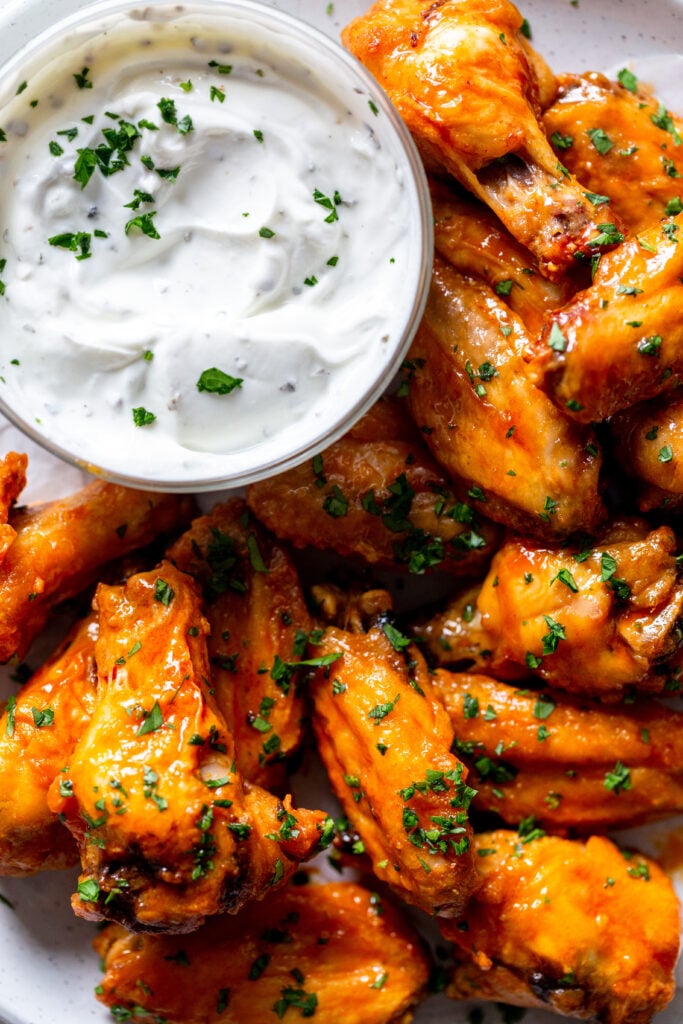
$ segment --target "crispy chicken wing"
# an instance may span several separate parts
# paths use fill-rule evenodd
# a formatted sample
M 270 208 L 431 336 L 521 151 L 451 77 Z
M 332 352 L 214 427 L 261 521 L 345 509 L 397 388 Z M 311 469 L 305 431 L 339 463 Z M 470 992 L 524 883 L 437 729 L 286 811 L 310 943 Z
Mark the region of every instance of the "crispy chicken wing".
M 612 417 L 610 426 L 615 456 L 629 474 L 636 479 L 638 505 L 641 511 L 661 510 L 669 513 L 683 510 L 683 389 L 677 388 L 668 394 L 636 405 Z
M 578 428 L 533 384 L 519 350 L 526 348 L 526 334 L 521 322 L 484 283 L 462 276 L 437 257 L 426 312 L 411 349 L 408 364 L 409 408 L 436 458 L 456 480 L 463 481 L 486 515 L 515 529 L 543 537 L 561 536 L 594 528 L 604 513 L 597 485 L 601 459 L 592 431 Z
M 10 452 L 0 461 L 0 565 L 17 532 L 9 522 L 9 517 L 19 496 L 26 486 L 26 471 L 28 459 L 26 455 Z
M 454 998 L 492 999 L 515 1005 L 548 1008 L 565 1016 L 611 1024 L 645 1024 L 672 999 L 675 989 L 673 971 L 679 947 L 679 907 L 670 880 L 652 860 L 622 851 L 606 838 L 592 836 L 585 843 L 554 837 L 521 840 L 517 834 L 501 830 L 475 836 L 481 882 L 460 922 L 442 922 L 442 932 L 457 945 L 457 960 L 447 992 Z
M 478 792 L 472 806 L 479 810 L 494 811 L 512 825 L 533 817 L 543 828 L 557 832 L 578 831 L 583 833 L 633 825 L 683 811 L 683 715 L 656 701 L 606 705 L 574 699 L 565 694 L 519 689 L 486 676 L 437 670 L 433 679 L 451 719 L 456 736 L 456 751 L 471 768 Z
M 94 653 L 97 625 L 96 615 L 92 614 L 77 624 L 52 657 L 36 671 L 17 696 L 12 695 L 4 714 L 0 719 L 0 874 L 27 875 L 40 870 L 63 868 L 77 862 L 78 852 L 72 836 L 48 807 L 47 796 L 49 787 L 65 765 L 92 715 L 95 702 L 96 675 Z
M 386 613 L 378 614 L 366 632 L 354 633 L 331 625 L 313 650 L 329 663 L 318 671 L 311 687 L 314 712 L 313 721 L 321 757 L 344 811 L 358 832 L 375 874 L 407 901 L 430 913 L 450 916 L 460 913 L 471 893 L 474 877 L 467 810 L 473 792 L 466 784 L 467 770 L 450 751 L 453 735 L 450 722 L 432 686 L 430 676 L 418 651 L 393 625 Z
M 541 329 L 545 313 L 565 304 L 577 289 L 571 277 L 565 276 L 561 282 L 552 282 L 541 275 L 528 250 L 513 238 L 493 212 L 473 198 L 432 178 L 430 185 L 434 222 L 435 250 L 461 274 L 479 277 L 486 281 L 521 319 L 529 332 L 534 335 Z M 510 335 L 524 344 L 525 339 Z M 527 358 L 534 353 L 521 351 Z
M 310 546 L 332 549 L 343 556 L 359 555 L 369 562 L 420 573 L 433 568 L 458 574 L 473 573 L 487 564 L 499 531 L 490 523 L 477 520 L 470 504 L 455 495 L 442 469 L 433 460 L 399 398 L 381 400 L 346 435 L 313 460 L 276 477 L 249 486 L 246 500 L 256 516 L 279 536 L 289 539 L 296 547 Z
M 438 0 L 430 5 L 416 0 L 378 0 L 367 13 L 351 23 L 342 33 L 343 43 L 365 64 L 391 98 L 427 160 L 441 166 L 492 208 L 511 233 L 536 256 L 544 274 L 552 278 L 563 275 L 576 252 L 584 252 L 597 236 L 596 211 L 577 182 L 558 161 L 539 124 L 541 87 L 549 100 L 552 76 L 521 35 L 522 16 L 509 0 Z
M 582 75 L 560 75 L 558 101 L 543 114 L 543 123 L 559 159 L 591 192 L 593 201 L 609 221 L 614 212 L 632 233 L 639 232 L 663 216 L 681 209 L 683 161 L 677 150 L 683 133 L 683 124 L 647 92 L 639 88 L 633 74 L 621 72 L 621 82 L 613 82 L 601 74 L 589 72 Z
M 168 557 L 202 584 L 205 596 L 205 611 L 210 627 L 208 646 L 215 699 L 235 742 L 237 767 L 247 780 L 270 788 L 282 785 L 283 759 L 292 754 L 302 743 L 305 707 L 292 677 L 278 679 L 278 666 L 300 659 L 311 623 L 294 565 L 286 551 L 252 519 L 243 501 L 235 499 L 215 506 L 210 514 L 197 519 L 169 550 Z
M 282 803 L 257 787 L 245 787 L 235 765 L 231 739 L 210 694 L 206 634 L 208 628 L 192 579 L 165 562 L 157 570 L 132 576 L 123 587 L 99 586 L 96 597 L 100 630 L 96 645 L 98 693 L 93 716 L 62 775 L 53 784 L 50 795 L 52 809 L 65 815 L 67 825 L 79 841 L 83 871 L 72 905 L 79 916 L 94 920 L 109 918 L 139 930 L 181 932 L 195 929 L 207 914 L 236 910 L 251 898 L 258 898 L 283 881 L 318 845 L 325 814 L 292 810 L 289 799 Z
M 23 657 L 31 642 L 45 624 L 52 609 L 64 599 L 72 596 L 96 580 L 98 571 L 107 562 L 148 544 L 161 534 L 174 532 L 188 523 L 195 505 L 191 497 L 132 490 L 113 484 L 95 481 L 71 496 L 51 502 L 17 509 L 9 518 L 16 535 L 0 565 L 0 662 L 5 662 L 14 656 Z
M 559 406 L 581 423 L 601 420 L 641 401 L 653 398 L 680 384 L 683 371 L 683 244 L 679 243 L 680 218 L 667 218 L 627 240 L 600 260 L 591 286 L 577 295 L 570 303 L 550 316 L 540 338 L 538 355 L 531 365 L 533 373 Z
M 660 693 L 667 688 L 666 662 L 675 656 L 681 642 L 680 626 L 683 609 L 683 583 L 679 578 L 674 535 L 668 526 L 652 530 L 640 521 L 617 521 L 593 546 L 552 547 L 521 537 L 512 537 L 500 548 L 480 589 L 460 597 L 451 608 L 416 629 L 442 664 L 474 663 L 478 669 L 497 677 L 519 679 L 533 673 L 555 688 L 615 700 L 629 687 Z
M 166 1024 L 241 1024 L 282 1019 L 291 1007 L 293 1017 L 314 1017 L 321 1024 L 410 1024 L 413 1009 L 425 989 L 429 966 L 418 936 L 387 901 L 351 882 L 287 888 L 262 904 L 248 906 L 235 919 L 214 918 L 195 934 L 180 939 L 164 936 L 133 936 L 113 924 L 97 937 L 94 944 L 103 962 L 105 974 L 97 997 L 113 1010 L 128 1011 L 143 1024 L 153 1024 L 163 1018 Z

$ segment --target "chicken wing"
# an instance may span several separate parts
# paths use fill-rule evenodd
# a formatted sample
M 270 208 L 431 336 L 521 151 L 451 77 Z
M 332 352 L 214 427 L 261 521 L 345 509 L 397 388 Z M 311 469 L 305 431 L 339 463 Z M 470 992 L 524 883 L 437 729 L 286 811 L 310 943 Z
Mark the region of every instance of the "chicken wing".
M 236 910 L 250 898 L 259 897 L 288 878 L 299 863 L 317 848 L 326 815 L 292 809 L 289 797 L 283 803 L 257 787 L 246 787 L 235 767 L 231 740 L 209 692 L 209 668 L 205 639 L 208 628 L 193 581 L 167 562 L 156 570 L 131 577 L 123 587 L 98 586 L 99 634 L 96 644 L 98 694 L 93 716 L 62 774 L 50 789 L 51 808 L 62 814 L 79 843 L 83 872 L 72 902 L 76 915 L 93 920 L 110 919 L 140 930 L 182 932 L 195 929 L 207 914 Z
M 680 623 L 683 612 L 683 582 L 679 579 L 675 538 L 668 526 L 652 530 L 643 521 L 618 521 L 593 545 L 552 547 L 527 539 L 513 536 L 494 556 L 487 578 L 477 592 L 470 591 L 451 608 L 416 628 L 435 658 L 443 664 L 473 663 L 477 669 L 498 678 L 520 679 L 533 673 L 552 687 L 615 701 L 630 687 L 658 693 L 679 686 L 668 677 L 665 665 L 675 657 L 681 643 Z
M 539 122 L 541 91 L 548 102 L 554 88 L 552 76 L 537 54 L 533 53 L 521 34 L 522 16 L 509 0 L 439 0 L 429 5 L 416 0 L 378 0 L 367 13 L 351 23 L 342 33 L 343 43 L 364 63 L 390 97 L 428 162 L 444 167 L 470 191 L 488 204 L 518 241 L 530 249 L 548 278 L 563 276 L 576 253 L 589 252 L 599 234 L 595 210 L 582 189 L 555 156 Z
M 683 509 L 683 389 L 679 388 L 656 399 L 641 403 L 612 417 L 610 427 L 615 457 L 636 481 L 638 505 L 641 511 L 661 510 L 668 513 L 679 512 Z
M 19 496 L 26 486 L 26 471 L 28 459 L 26 455 L 10 452 L 0 461 L 0 565 L 17 532 L 9 522 L 9 517 Z
M 519 530 L 542 537 L 563 536 L 578 530 L 593 530 L 604 513 L 597 485 L 601 459 L 592 431 L 573 425 L 533 383 L 520 353 L 529 341 L 521 322 L 484 283 L 462 276 L 437 257 L 426 312 L 410 351 L 406 384 L 411 415 L 423 431 L 434 456 L 454 478 L 469 487 L 468 494 L 488 517 Z
M 11 696 L 4 714 L 0 719 L 0 875 L 28 875 L 41 870 L 65 868 L 78 861 L 78 851 L 72 836 L 47 806 L 48 789 L 69 759 L 93 712 L 96 693 L 96 675 L 94 653 L 97 625 L 96 615 L 92 614 L 76 624 L 68 637 L 50 659 L 36 671 L 17 696 Z
M 552 282 L 539 273 L 538 266 L 527 249 L 514 239 L 491 210 L 471 197 L 432 178 L 430 186 L 434 223 L 435 251 L 462 274 L 482 278 L 521 319 L 529 332 L 534 335 L 541 329 L 545 313 L 564 305 L 578 289 L 569 274 L 559 282 Z M 518 353 L 527 358 L 535 354 L 532 350 Z
M 508 823 L 516 825 L 533 817 L 543 828 L 556 832 L 579 831 L 585 833 L 634 825 L 683 811 L 683 714 L 653 700 L 607 705 L 573 699 L 565 694 L 519 689 L 486 676 L 437 670 L 433 679 L 451 719 L 456 736 L 455 750 L 475 774 L 477 793 L 472 808 L 497 813 Z
M 635 404 L 658 396 L 680 384 L 683 371 L 683 244 L 679 244 L 680 218 L 671 217 L 627 240 L 600 260 L 591 286 L 577 295 L 570 303 L 550 316 L 540 338 L 537 358 L 531 363 L 532 373 L 560 407 L 582 424 L 601 420 Z
M 330 625 L 313 650 L 329 663 L 318 671 L 311 687 L 318 750 L 343 809 L 358 832 L 375 874 L 406 901 L 430 913 L 451 916 L 461 912 L 472 890 L 474 875 L 467 810 L 474 791 L 466 785 L 467 771 L 450 750 L 454 732 L 433 687 L 424 661 L 411 642 L 397 630 L 386 613 L 379 613 L 366 632 L 354 633 Z
M 591 201 L 611 220 L 613 212 L 631 232 L 637 233 L 668 214 L 681 211 L 683 161 L 677 152 L 683 133 L 683 124 L 649 93 L 641 89 L 632 73 L 624 71 L 617 83 L 594 71 L 579 75 L 564 74 L 559 77 L 558 101 L 543 114 L 544 127 L 559 158 L 590 192 Z
M 97 997 L 122 1019 L 126 1011 L 143 1024 L 164 1020 L 168 1024 L 240 1024 L 283 1018 L 290 1007 L 296 1017 L 314 1017 L 319 1024 L 410 1024 L 412 1011 L 425 989 L 429 968 L 419 937 L 389 903 L 354 883 L 327 884 L 286 888 L 263 904 L 248 906 L 235 919 L 213 918 L 199 931 L 180 940 L 165 936 L 132 936 L 116 925 L 109 925 L 93 942 L 106 971 Z
M 652 860 L 620 849 L 604 837 L 590 837 L 585 843 L 554 837 L 532 838 L 501 830 L 475 836 L 481 883 L 460 922 L 442 922 L 442 932 L 457 945 L 457 960 L 447 992 L 454 998 L 493 999 L 514 1005 L 547 1008 L 565 1016 L 611 1024 L 645 1024 L 672 999 L 675 989 L 673 971 L 679 947 L 679 907 L 670 880 Z
M 332 549 L 343 556 L 358 555 L 370 563 L 421 573 L 434 568 L 456 574 L 471 574 L 487 564 L 499 533 L 493 524 L 478 519 L 470 503 L 455 495 L 442 469 L 434 462 L 398 398 L 379 401 L 362 420 L 341 439 L 312 461 L 273 478 L 249 486 L 246 499 L 254 514 L 274 532 L 299 547 L 307 546 Z
M 287 552 L 253 520 L 243 501 L 235 499 L 215 506 L 211 513 L 194 521 L 191 527 L 167 552 L 171 561 L 201 582 L 205 596 L 205 611 L 210 627 L 208 647 L 214 696 L 234 741 L 237 769 L 248 781 L 271 788 L 279 788 L 283 781 L 283 760 L 298 748 L 304 735 L 305 708 L 292 671 L 286 680 L 278 677 L 278 667 L 300 659 L 312 624 L 294 566 Z
M 95 581 L 98 572 L 106 562 L 146 545 L 160 535 L 178 530 L 189 522 L 195 504 L 190 497 L 132 490 L 113 484 L 95 481 L 71 496 L 51 502 L 17 509 L 10 517 L 10 524 L 17 534 L 0 564 L 0 662 L 23 657 L 33 639 L 45 624 L 53 607 Z

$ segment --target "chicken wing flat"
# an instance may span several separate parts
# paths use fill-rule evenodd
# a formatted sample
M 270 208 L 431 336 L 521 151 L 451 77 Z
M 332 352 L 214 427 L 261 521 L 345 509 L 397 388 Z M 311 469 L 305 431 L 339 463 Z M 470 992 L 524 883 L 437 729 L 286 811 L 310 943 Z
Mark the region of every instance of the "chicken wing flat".
M 679 244 L 680 218 L 671 217 L 627 240 L 600 260 L 591 286 L 577 295 L 570 303 L 550 316 L 540 338 L 538 355 L 532 365 L 542 386 L 550 393 L 559 406 L 582 424 L 601 420 L 635 404 L 658 396 L 680 384 L 683 371 L 683 320 L 680 313 L 683 302 L 683 245 Z
M 665 665 L 675 657 L 681 643 L 680 624 L 683 608 L 683 587 L 677 566 L 675 537 L 668 526 L 652 530 L 640 520 L 617 522 L 592 546 L 551 547 L 529 539 L 514 536 L 500 548 L 480 589 L 456 600 L 452 607 L 416 629 L 441 664 L 475 663 L 477 670 L 504 679 L 522 679 L 530 674 L 540 677 L 550 686 L 578 694 L 616 700 L 630 687 L 661 693 L 672 685 Z
M 564 694 L 520 689 L 482 675 L 437 671 L 433 679 L 451 719 L 456 736 L 455 751 L 470 766 L 477 790 L 473 809 L 497 812 L 507 823 L 517 825 L 532 818 L 546 830 L 565 833 L 570 830 L 585 833 L 635 825 L 683 811 L 683 741 L 682 714 L 655 701 L 607 705 L 573 699 Z
M 17 509 L 9 518 L 16 535 L 0 564 L 0 662 L 23 657 L 33 639 L 45 624 L 53 607 L 95 581 L 99 571 L 105 563 L 146 545 L 160 535 L 178 530 L 189 522 L 195 504 L 189 496 L 166 495 L 128 489 L 117 485 L 96 481 L 71 496 L 51 502 Z
M 621 850 L 607 838 L 591 837 L 584 843 L 555 837 L 521 838 L 516 833 L 500 830 L 475 836 L 481 882 L 460 923 L 442 922 L 442 932 L 457 945 L 458 960 L 447 993 L 455 998 L 492 999 L 519 1006 L 548 1008 L 565 1016 L 611 1024 L 646 1024 L 670 1001 L 676 988 L 673 973 L 679 946 L 679 908 L 670 880 L 652 860 Z
M 636 479 L 638 505 L 641 511 L 661 510 L 668 513 L 679 512 L 683 509 L 683 389 L 679 388 L 656 399 L 641 403 L 611 417 L 610 426 L 615 456 L 629 474 Z
M 408 357 L 409 410 L 424 434 L 434 456 L 455 480 L 463 482 L 485 515 L 514 529 L 542 537 L 564 536 L 578 530 L 592 531 L 604 513 L 598 487 L 601 458 L 592 431 L 574 425 L 533 383 L 520 352 L 529 341 L 521 322 L 485 283 L 462 276 L 437 257 L 425 314 Z
M 289 798 L 283 803 L 256 787 L 246 790 L 235 766 L 231 739 L 209 692 L 209 667 L 206 645 L 207 626 L 194 582 L 167 562 L 156 570 L 131 577 L 123 587 L 98 586 L 99 634 L 96 644 L 98 694 L 93 716 L 65 769 L 50 791 L 51 807 L 62 814 L 79 843 L 83 872 L 72 902 L 77 915 L 91 920 L 110 919 L 140 930 L 180 932 L 195 929 L 207 914 L 237 910 L 248 898 L 260 897 L 290 876 L 297 864 L 317 847 L 325 814 L 302 811 L 293 814 Z
M 168 556 L 179 568 L 195 577 L 202 585 L 205 596 L 205 611 L 210 627 L 208 647 L 214 696 L 235 744 L 237 770 L 249 781 L 271 788 L 281 785 L 283 761 L 299 747 L 304 734 L 305 708 L 291 671 L 279 678 L 278 667 L 300 659 L 312 624 L 294 566 L 287 552 L 254 521 L 243 501 L 234 499 L 214 507 L 210 514 L 194 521 L 190 529 L 169 549 Z
M 28 875 L 41 870 L 65 868 L 78 861 L 78 851 L 72 836 L 48 807 L 48 789 L 68 761 L 94 710 L 96 678 L 94 654 L 97 625 L 96 615 L 92 614 L 76 625 L 56 652 L 31 678 L 16 697 L 11 696 L 4 714 L 0 719 L 0 875 Z
M 246 500 L 256 516 L 280 537 L 286 538 L 298 547 L 309 546 L 333 550 L 343 556 L 358 555 L 370 563 L 421 573 L 434 568 L 456 574 L 472 574 L 487 564 L 499 533 L 494 525 L 476 517 L 472 505 L 455 494 L 445 474 L 429 454 L 401 399 L 382 399 L 346 435 L 313 460 L 276 477 L 249 486 Z
M 429 913 L 450 916 L 460 913 L 471 893 L 474 877 L 467 809 L 474 792 L 466 785 L 467 770 L 450 751 L 454 731 L 437 695 L 421 655 L 382 613 L 366 632 L 354 633 L 332 626 L 327 628 L 314 652 L 328 659 L 327 669 L 319 669 L 311 688 L 318 749 L 334 789 L 348 818 L 359 834 L 375 874 L 405 900 Z
M 164 1020 L 168 1024 L 240 1024 L 282 1019 L 291 1007 L 293 1017 L 314 1017 L 321 1024 L 410 1024 L 412 1011 L 425 989 L 429 968 L 419 937 L 390 904 L 355 883 L 340 883 L 286 888 L 263 904 L 252 904 L 233 919 L 213 918 L 199 931 L 181 940 L 166 936 L 133 936 L 113 924 L 97 937 L 94 944 L 106 970 L 97 997 L 114 1012 L 128 1012 L 143 1024 Z
M 515 240 L 492 211 L 472 197 L 448 187 L 445 183 L 432 178 L 430 185 L 434 223 L 435 250 L 462 274 L 478 277 L 486 281 L 520 318 L 529 332 L 534 335 L 541 329 L 545 313 L 564 305 L 578 289 L 568 275 L 559 282 L 552 282 L 539 273 L 538 266 L 527 249 Z M 529 358 L 533 350 L 519 353 Z
M 610 211 L 605 220 L 615 213 L 630 232 L 637 233 L 666 215 L 681 211 L 681 193 L 680 178 L 683 173 L 683 161 L 677 151 L 683 132 L 683 124 L 650 94 L 639 87 L 634 75 L 627 71 L 621 73 L 619 81 L 611 81 L 602 74 L 591 72 L 580 75 L 563 74 L 558 78 L 559 95 L 556 103 L 543 113 L 543 124 L 559 158 L 590 192 L 594 203 L 602 211 Z
M 595 210 L 581 187 L 556 158 L 539 122 L 541 91 L 548 102 L 555 87 L 552 76 L 537 54 L 533 53 L 521 34 L 522 18 L 517 8 L 506 0 L 442 0 L 429 4 L 415 0 L 378 0 L 367 13 L 351 23 L 342 33 L 342 41 L 370 71 L 390 97 L 428 162 L 443 167 L 492 209 L 518 241 L 530 249 L 547 277 L 559 277 L 572 265 L 574 254 L 588 251 L 598 233 Z

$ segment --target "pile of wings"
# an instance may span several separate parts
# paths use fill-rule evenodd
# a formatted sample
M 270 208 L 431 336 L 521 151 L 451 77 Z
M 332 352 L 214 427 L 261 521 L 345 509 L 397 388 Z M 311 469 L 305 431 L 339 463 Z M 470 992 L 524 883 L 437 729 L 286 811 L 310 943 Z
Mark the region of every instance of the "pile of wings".
M 683 811 L 683 733 L 676 698 L 683 682 L 683 595 L 675 531 L 683 499 L 683 247 L 680 229 L 683 126 L 624 69 L 613 82 L 596 73 L 555 78 L 529 45 L 527 25 L 508 0 L 380 0 L 342 36 L 391 97 L 415 138 L 431 179 L 436 249 L 430 298 L 396 391 L 320 456 L 198 516 L 190 498 L 132 491 L 97 481 L 66 500 L 20 508 L 27 459 L 11 452 L 1 465 L 0 660 L 22 667 L 31 644 L 64 601 L 83 612 L 60 647 L 8 698 L 0 722 L 0 874 L 22 875 L 81 863 L 73 907 L 77 916 L 106 924 L 96 939 L 105 972 L 97 994 L 119 1020 L 208 1024 L 314 1017 L 330 1024 L 404 1024 L 433 985 L 454 999 L 490 1000 L 610 1024 L 645 1024 L 672 998 L 679 908 L 669 879 L 653 860 L 617 845 L 604 833 Z M 294 805 L 289 778 L 303 747 L 323 762 L 343 815 Z M 300 865 L 328 846 L 334 864 L 356 866 L 358 881 L 314 882 Z M 435 918 L 450 953 L 437 972 L 415 926 L 421 912 Z M 443 606 L 419 608 L 420 575 L 437 572 Z M 329 549 L 342 558 L 310 557 L 311 549 Z

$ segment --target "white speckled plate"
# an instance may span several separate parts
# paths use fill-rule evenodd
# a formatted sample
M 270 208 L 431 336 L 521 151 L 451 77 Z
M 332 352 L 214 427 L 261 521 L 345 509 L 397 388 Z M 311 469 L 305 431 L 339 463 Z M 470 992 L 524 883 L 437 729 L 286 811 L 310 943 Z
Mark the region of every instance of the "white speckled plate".
M 28 879 L 0 879 L 0 1023 L 7 1024 L 101 1024 L 112 1019 L 93 999 L 92 990 L 98 982 L 98 963 L 90 947 L 94 928 L 73 918 L 68 902 L 76 873 L 61 872 Z M 627 64 L 634 67 L 643 79 L 652 82 L 669 105 L 683 111 L 683 55 L 683 26 L 683 0 L 523 0 L 518 4 L 531 24 L 534 45 L 557 72 L 589 69 L 615 70 Z M 86 5 L 78 0 L 0 0 L 0 63 L 48 23 Z M 50 458 L 0 419 L 0 450 L 28 450 L 31 461 L 27 501 L 67 494 L 81 485 L 83 474 Z M 342 26 L 367 6 L 364 0 L 334 0 L 331 10 L 327 0 L 276 0 L 275 5 L 303 18 L 335 37 Z M 470 1007 L 433 997 L 420 1008 L 415 1024 L 466 1024 Z M 628 834 L 628 841 L 658 853 L 672 824 Z M 680 1024 L 683 1020 L 683 972 L 679 978 L 682 989 L 674 1003 L 656 1019 L 656 1024 Z M 536 1011 L 527 1013 L 524 1024 L 549 1024 L 559 1018 Z M 0 697 L 14 690 L 7 670 L 0 670 Z M 485 1011 L 486 1024 L 502 1022 L 501 1014 L 492 1006 Z M 683 896 L 683 870 L 675 880 Z

